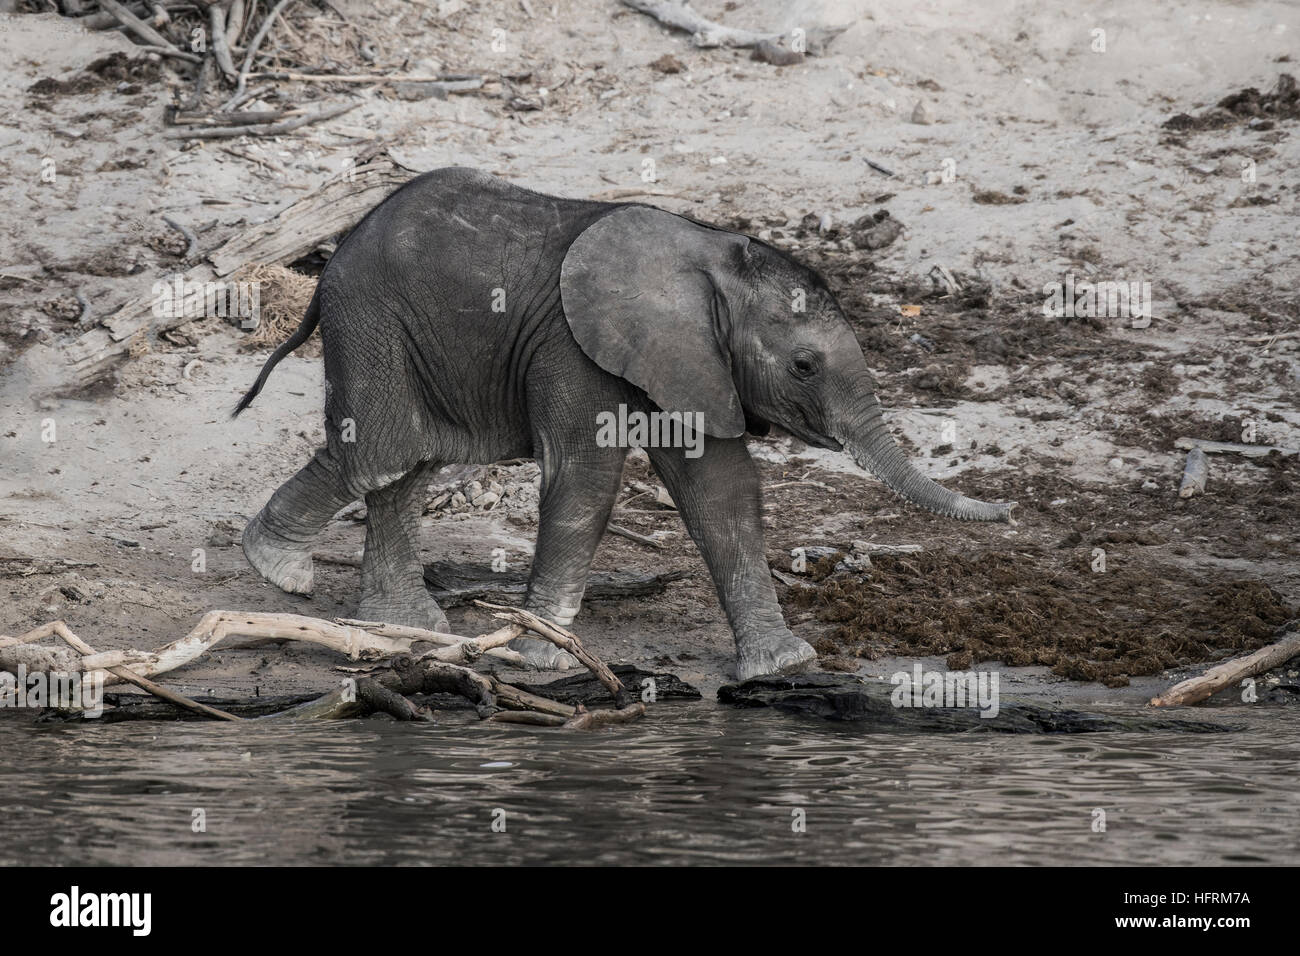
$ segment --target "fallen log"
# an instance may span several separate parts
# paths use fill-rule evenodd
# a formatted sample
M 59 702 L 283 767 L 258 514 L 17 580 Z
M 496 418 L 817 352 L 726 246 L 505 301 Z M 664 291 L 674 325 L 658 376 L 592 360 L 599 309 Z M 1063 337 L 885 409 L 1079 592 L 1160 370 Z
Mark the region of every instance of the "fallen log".
M 1186 706 L 1205 700 L 1220 690 L 1238 683 L 1245 678 L 1257 675 L 1285 663 L 1300 654 L 1300 630 L 1289 634 L 1280 641 L 1246 656 L 1232 659 L 1218 664 L 1199 676 L 1182 681 L 1151 700 L 1148 704 L 1153 707 Z
M 411 173 L 388 159 L 377 159 L 331 179 L 265 223 L 251 227 L 207 255 L 212 267 L 199 263 L 184 274 L 184 282 L 207 283 L 232 274 L 246 263 L 286 264 L 310 252 L 320 244 L 351 228 L 390 192 L 410 179 Z M 115 313 L 62 348 L 65 366 L 61 374 L 67 386 L 84 389 L 107 375 L 127 355 L 135 342 L 203 317 L 203 296 L 187 297 L 173 315 L 155 316 L 156 295 L 151 291 L 127 302 Z
M 614 704 L 614 698 L 606 686 L 588 672 L 564 677 L 542 684 L 517 683 L 515 688 L 549 699 L 572 705 L 592 706 Z M 610 670 L 630 692 L 644 694 L 653 689 L 652 701 L 671 700 L 701 700 L 702 696 L 699 690 L 670 673 L 644 670 L 632 664 L 610 664 Z
M 453 607 L 477 600 L 491 600 L 499 602 L 505 598 L 525 595 L 530 575 L 523 569 L 493 571 L 489 565 L 446 561 L 436 561 L 424 565 L 424 580 L 434 598 L 444 608 Z M 589 575 L 583 602 L 648 597 L 663 593 L 668 584 L 686 577 L 687 573 L 681 570 L 655 574 L 642 572 L 596 572 Z
M 1198 449 L 1207 454 L 1216 454 L 1233 453 L 1252 458 L 1265 457 L 1274 452 L 1286 457 L 1300 455 L 1300 449 L 1269 445 L 1212 441 L 1180 436 L 1175 442 L 1175 447 L 1182 450 Z
M 637 702 L 614 710 L 581 711 L 562 725 L 562 729 L 593 730 L 605 726 L 624 723 L 639 719 L 645 715 L 646 708 L 643 703 Z
M 332 178 L 315 191 L 287 207 L 267 222 L 250 227 L 207 255 L 217 276 L 231 275 L 246 263 L 286 264 L 309 253 L 322 242 L 348 230 L 391 192 L 411 179 L 413 173 L 388 158 L 378 158 Z
M 92 720 L 103 723 L 112 723 L 130 721 L 197 721 L 206 717 L 166 701 L 139 694 L 108 693 L 104 695 L 105 710 L 98 718 L 90 718 L 79 712 L 58 712 L 49 719 L 63 719 Z M 194 701 L 247 719 L 261 717 L 282 712 L 296 706 L 320 699 L 318 693 L 246 698 L 193 697 Z
M 1212 722 L 1178 720 L 1141 715 L 1099 714 L 1057 708 L 1000 695 L 996 714 L 986 717 L 975 707 L 894 706 L 893 695 L 897 687 L 890 681 L 866 680 L 843 674 L 813 673 L 783 677 L 758 678 L 718 688 L 718 701 L 741 708 L 771 708 L 786 713 L 849 723 L 862 733 L 959 733 L 984 732 L 1034 734 L 1117 732 L 1169 732 L 1210 733 L 1227 732 L 1234 728 Z

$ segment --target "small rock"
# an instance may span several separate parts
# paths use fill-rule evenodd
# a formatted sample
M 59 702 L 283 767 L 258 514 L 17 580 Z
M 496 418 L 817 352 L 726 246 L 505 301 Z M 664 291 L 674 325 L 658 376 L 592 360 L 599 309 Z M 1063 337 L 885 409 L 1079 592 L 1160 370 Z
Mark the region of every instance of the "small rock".
M 918 101 L 913 110 L 911 116 L 911 122 L 915 124 L 924 125 L 930 125 L 933 121 L 933 116 L 930 110 L 927 106 L 924 101 Z
M 755 46 L 751 55 L 752 60 L 763 62 L 782 67 L 797 64 L 803 62 L 806 54 L 786 48 L 780 41 L 764 40 Z
M 648 64 L 653 69 L 664 74 L 677 74 L 684 71 L 685 67 L 680 60 L 670 54 L 665 54 Z
M 1113 470 L 1118 470 L 1124 468 L 1125 464 L 1122 458 L 1118 457 L 1113 457 L 1108 462 L 1108 466 Z

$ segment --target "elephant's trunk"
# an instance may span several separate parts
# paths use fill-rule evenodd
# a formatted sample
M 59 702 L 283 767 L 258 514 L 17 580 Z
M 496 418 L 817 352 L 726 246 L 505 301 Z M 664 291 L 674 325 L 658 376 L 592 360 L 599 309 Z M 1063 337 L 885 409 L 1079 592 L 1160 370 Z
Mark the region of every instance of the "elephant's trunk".
M 842 433 L 834 436 L 861 467 L 873 473 L 891 489 L 909 501 L 937 514 L 965 520 L 1010 522 L 1013 503 L 992 503 L 973 499 L 946 489 L 918 471 L 904 455 L 887 429 L 878 400 L 871 390 L 864 388 L 856 391 L 851 400 L 853 412 L 840 420 Z

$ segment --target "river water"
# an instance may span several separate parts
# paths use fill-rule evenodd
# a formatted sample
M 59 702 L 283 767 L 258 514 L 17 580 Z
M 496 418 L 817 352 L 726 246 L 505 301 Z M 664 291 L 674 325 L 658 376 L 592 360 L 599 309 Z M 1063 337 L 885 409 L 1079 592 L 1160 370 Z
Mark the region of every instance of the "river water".
M 450 714 L 438 724 L 418 725 L 365 720 L 312 723 L 134 723 L 39 726 L 0 720 L 0 864 L 710 864 L 733 863 L 900 864 L 1300 863 L 1300 708 L 1242 707 L 1212 714 L 1243 729 L 1231 734 L 953 735 L 867 736 L 845 725 L 702 703 L 661 703 L 640 723 L 587 734 L 483 724 L 466 714 Z

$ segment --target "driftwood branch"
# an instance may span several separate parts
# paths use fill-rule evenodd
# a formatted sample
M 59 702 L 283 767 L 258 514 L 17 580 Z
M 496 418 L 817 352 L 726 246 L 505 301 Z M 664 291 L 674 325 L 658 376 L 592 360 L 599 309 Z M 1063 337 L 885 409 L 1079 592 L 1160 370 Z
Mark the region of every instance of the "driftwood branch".
M 133 684 L 163 700 L 211 718 L 237 722 L 241 718 L 197 702 L 148 680 L 122 665 L 121 661 L 144 657 L 137 651 L 116 651 L 100 654 L 71 631 L 64 621 L 57 620 L 18 639 L 0 638 L 0 669 L 15 670 L 18 663 L 30 671 L 88 672 L 94 675 L 101 668 L 108 674 Z M 57 636 L 77 653 L 72 655 L 62 649 L 32 646 L 28 639 L 40 639 L 47 636 Z
M 174 54 L 181 52 L 166 38 L 116 0 L 99 0 L 99 4 L 103 10 L 112 15 L 115 19 L 147 44 L 160 48 Z
M 217 646 L 246 647 L 277 640 L 295 640 L 326 647 L 359 660 L 391 659 L 388 670 L 358 680 L 355 688 L 342 688 L 273 716 L 285 720 L 351 717 L 379 710 L 405 721 L 429 719 L 427 713 L 405 698 L 411 693 L 451 692 L 469 699 L 484 719 L 504 709 L 531 712 L 539 717 L 516 719 L 539 725 L 586 729 L 636 718 L 645 712 L 641 704 L 629 706 L 624 686 L 605 664 L 587 652 L 576 635 L 526 611 L 478 602 L 512 623 L 489 634 L 473 638 L 388 623 L 340 620 L 333 622 L 298 615 L 217 611 L 206 613 L 188 635 L 154 651 L 120 650 L 98 653 L 72 633 L 62 620 L 43 625 L 16 638 L 0 636 L 0 669 L 59 670 L 100 675 L 104 682 L 127 681 L 170 703 L 208 717 L 234 721 L 243 718 L 176 694 L 147 678 L 185 665 Z M 503 645 L 530 630 L 575 655 L 613 696 L 620 711 L 584 713 L 584 709 L 537 695 L 463 666 L 487 653 L 503 656 L 512 663 L 523 663 L 520 656 Z M 65 640 L 75 652 L 34 644 L 53 635 Z M 419 656 L 410 655 L 414 643 L 433 643 L 441 646 Z
M 1284 457 L 1300 455 L 1300 449 L 1258 444 L 1238 443 L 1211 441 L 1187 437 L 1181 437 L 1175 440 L 1175 447 L 1184 450 L 1198 449 L 1207 454 L 1226 453 L 1233 453 L 1248 457 L 1265 457 L 1275 451 Z
M 1246 656 L 1232 659 L 1214 666 L 1201 675 L 1181 682 L 1150 701 L 1150 706 L 1158 707 L 1190 705 L 1206 699 L 1215 693 L 1244 679 L 1264 672 L 1285 663 L 1300 654 L 1300 632 L 1292 632 L 1280 641 Z
M 612 710 L 604 710 L 588 711 L 584 709 L 562 725 L 564 729 L 590 730 L 614 724 L 626 723 L 644 717 L 646 708 L 642 702 L 637 702 Z
M 246 90 L 247 80 L 260 47 L 271 27 L 280 13 L 292 0 L 279 0 L 263 20 L 253 38 L 249 43 L 245 57 L 237 76 L 235 93 L 222 105 L 222 109 L 229 109 L 242 98 Z
M 614 694 L 616 704 L 620 709 L 627 704 L 627 690 L 604 663 L 589 653 L 575 634 L 526 610 L 475 600 L 476 605 L 495 611 L 494 617 L 503 620 L 508 620 L 545 638 L 575 657 L 600 680 L 602 684 Z
M 778 40 L 782 35 L 777 33 L 764 33 L 727 27 L 706 18 L 695 12 L 688 3 L 669 0 L 621 0 L 625 6 L 652 17 L 666 26 L 692 34 L 692 41 L 696 47 L 714 47 L 721 46 L 743 48 L 755 47 L 763 41 Z
M 235 80 L 237 76 L 230 49 L 227 43 L 227 32 L 226 11 L 219 3 L 213 3 L 209 8 L 209 14 L 211 30 L 213 54 L 217 64 L 228 80 Z
M 291 132 L 303 126 L 312 124 L 335 118 L 359 107 L 360 103 L 334 105 L 313 113 L 308 113 L 282 120 L 274 123 L 258 125 L 253 124 L 222 127 L 190 126 L 178 126 L 166 130 L 163 135 L 168 138 L 179 139 L 217 139 L 244 136 L 276 136 Z

